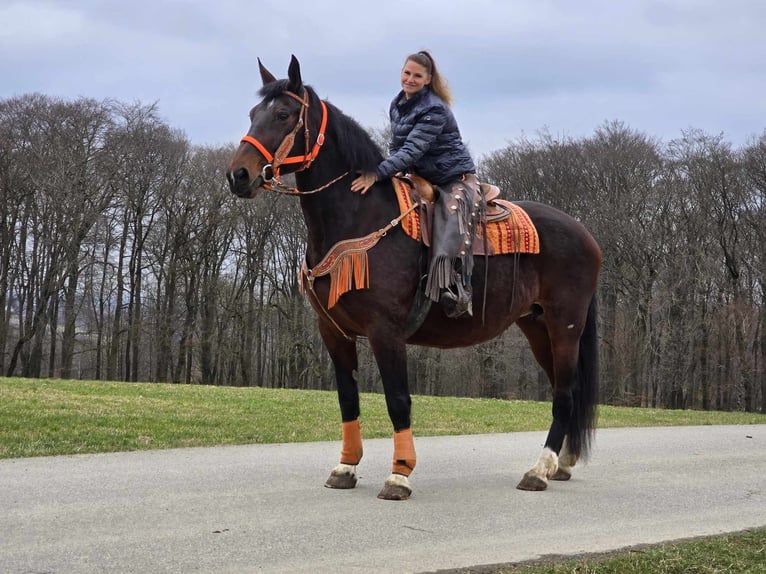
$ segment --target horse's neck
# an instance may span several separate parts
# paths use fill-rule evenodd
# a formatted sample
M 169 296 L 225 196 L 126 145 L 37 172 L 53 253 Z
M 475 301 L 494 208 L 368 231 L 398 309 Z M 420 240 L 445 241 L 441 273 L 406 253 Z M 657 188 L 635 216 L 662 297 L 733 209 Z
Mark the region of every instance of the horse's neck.
M 352 192 L 350 186 L 355 174 L 349 174 L 338 182 L 321 191 L 301 198 L 301 205 L 305 222 L 307 227 L 308 257 L 311 263 L 322 257 L 339 241 L 362 237 L 383 227 L 395 216 L 395 207 L 390 200 L 396 201 L 392 191 L 390 198 L 375 194 L 385 194 L 384 188 L 376 188 L 363 195 Z M 298 188 L 304 192 L 317 189 L 347 170 L 342 167 L 338 173 L 325 169 L 315 170 L 312 165 L 312 169 L 297 175 Z

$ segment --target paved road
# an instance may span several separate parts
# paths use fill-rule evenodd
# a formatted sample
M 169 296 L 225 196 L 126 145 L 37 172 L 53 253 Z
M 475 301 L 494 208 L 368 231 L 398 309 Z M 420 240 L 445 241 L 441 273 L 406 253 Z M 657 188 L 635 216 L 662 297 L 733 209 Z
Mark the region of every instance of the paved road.
M 3 574 L 40 573 L 192 573 L 308 572 L 389 573 L 418 572 L 527 560 L 546 554 L 603 551 L 638 544 L 766 526 L 766 425 L 745 426 L 599 430 L 592 460 L 567 483 L 552 483 L 547 492 L 521 492 L 513 487 L 540 452 L 544 432 L 416 439 L 419 466 L 413 476 L 414 498 L 405 502 L 380 501 L 375 497 L 389 471 L 392 443 L 388 440 L 367 440 L 359 485 L 354 491 L 334 491 L 321 487 L 339 452 L 339 443 L 263 445 L 10 460 L 0 461 L 0 570 Z

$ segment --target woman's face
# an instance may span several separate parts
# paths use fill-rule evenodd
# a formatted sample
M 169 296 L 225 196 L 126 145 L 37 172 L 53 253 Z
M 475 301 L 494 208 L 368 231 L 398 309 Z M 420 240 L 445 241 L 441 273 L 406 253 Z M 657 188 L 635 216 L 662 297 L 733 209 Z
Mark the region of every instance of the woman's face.
M 401 85 L 406 97 L 410 97 L 418 92 L 431 82 L 431 77 L 428 73 L 425 67 L 411 60 L 407 60 L 401 72 Z

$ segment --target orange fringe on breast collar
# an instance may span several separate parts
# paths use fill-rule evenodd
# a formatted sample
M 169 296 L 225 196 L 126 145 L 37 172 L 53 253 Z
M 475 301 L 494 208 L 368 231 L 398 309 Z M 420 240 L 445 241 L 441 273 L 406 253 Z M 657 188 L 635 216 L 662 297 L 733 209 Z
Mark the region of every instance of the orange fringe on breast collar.
M 358 239 L 351 239 L 337 243 L 319 264 L 309 271 L 304 260 L 301 272 L 301 292 L 305 294 L 306 290 L 304 280 L 308 282 L 308 289 L 313 290 L 313 281 L 318 277 L 329 275 L 331 282 L 327 308 L 332 308 L 337 302 L 341 295 L 353 289 L 364 289 L 369 287 L 369 272 L 367 251 L 380 241 L 380 235 L 373 235 Z

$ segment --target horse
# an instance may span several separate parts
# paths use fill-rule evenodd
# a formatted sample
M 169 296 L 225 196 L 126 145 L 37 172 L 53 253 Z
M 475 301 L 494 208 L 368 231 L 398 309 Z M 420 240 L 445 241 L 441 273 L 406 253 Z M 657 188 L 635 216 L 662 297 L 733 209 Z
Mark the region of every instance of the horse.
M 402 214 L 390 180 L 379 181 L 364 195 L 349 191 L 352 179 L 360 172 L 372 171 L 384 157 L 368 133 L 357 122 L 328 101 L 320 99 L 314 89 L 303 82 L 299 61 L 292 55 L 286 79 L 278 79 L 257 59 L 261 78 L 260 101 L 250 112 L 250 127 L 237 148 L 226 175 L 231 192 L 242 198 L 252 198 L 263 189 L 297 195 L 307 230 L 307 244 L 301 282 L 317 315 L 319 332 L 333 364 L 341 417 L 341 457 L 324 485 L 332 488 L 353 489 L 357 482 L 357 466 L 363 457 L 359 390 L 353 373 L 357 368 L 357 338 L 367 338 L 381 377 L 387 409 L 393 428 L 394 451 L 391 471 L 378 496 L 388 500 L 405 500 L 413 494 L 410 476 L 416 463 L 407 368 L 407 344 L 446 349 L 464 347 L 491 340 L 515 323 L 526 337 L 535 358 L 552 385 L 552 421 L 541 454 L 517 485 L 520 490 L 545 491 L 549 480 L 568 480 L 578 459 L 586 459 L 595 432 L 598 396 L 597 286 L 602 254 L 596 241 L 580 222 L 552 206 L 530 201 L 514 202 L 525 210 L 539 234 L 539 253 L 476 257 L 472 279 L 474 315 L 448 319 L 439 303 L 433 303 L 413 333 L 407 322 L 422 281 L 423 245 L 402 232 Z M 356 268 L 344 289 L 333 278 L 317 271 L 337 264 L 347 247 L 354 252 Z M 280 175 L 294 173 L 296 188 L 284 184 Z

